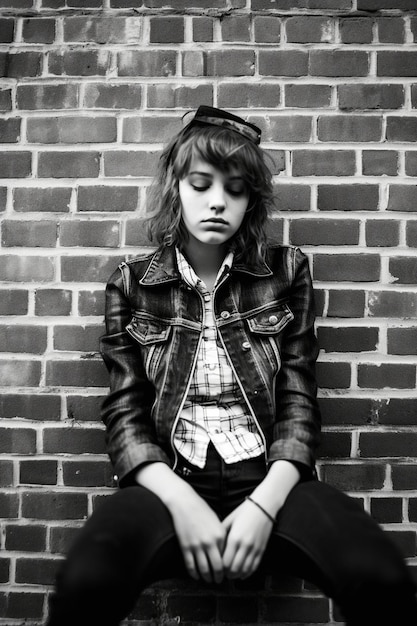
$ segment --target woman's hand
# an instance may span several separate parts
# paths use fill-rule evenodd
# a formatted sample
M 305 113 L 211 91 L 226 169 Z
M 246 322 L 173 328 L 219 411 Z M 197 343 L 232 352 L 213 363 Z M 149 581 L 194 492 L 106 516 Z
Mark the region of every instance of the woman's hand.
M 252 502 L 246 500 L 240 505 L 227 517 L 223 521 L 223 525 L 227 532 L 226 546 L 223 555 L 223 563 L 226 576 L 231 579 L 238 578 L 244 579 L 253 574 L 259 566 L 271 533 L 273 525 L 272 521 Z

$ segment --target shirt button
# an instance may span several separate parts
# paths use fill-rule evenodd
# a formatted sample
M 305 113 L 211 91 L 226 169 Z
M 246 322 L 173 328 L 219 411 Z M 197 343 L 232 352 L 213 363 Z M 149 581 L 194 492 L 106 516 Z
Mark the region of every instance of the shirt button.
M 221 315 L 222 319 L 228 319 L 230 317 L 230 313 L 227 311 L 222 311 L 220 315 Z
M 271 315 L 269 318 L 269 322 L 272 326 L 273 325 L 277 324 L 278 320 L 278 317 L 275 315 Z
M 205 294 L 207 295 L 204 295 L 204 300 L 205 302 L 209 302 L 211 299 L 211 298 L 209 294 Z
M 247 341 L 246 341 L 242 343 L 242 346 L 241 346 L 244 351 L 247 351 L 251 349 L 251 344 Z

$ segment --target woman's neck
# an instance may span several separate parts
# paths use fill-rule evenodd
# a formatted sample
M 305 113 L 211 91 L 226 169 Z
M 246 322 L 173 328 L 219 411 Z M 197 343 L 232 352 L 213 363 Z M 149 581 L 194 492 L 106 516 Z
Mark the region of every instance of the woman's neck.
M 225 246 L 219 246 L 201 243 L 200 241 L 190 239 L 184 247 L 184 252 L 190 264 L 198 276 L 203 280 L 210 291 L 212 290 L 219 270 L 225 257 L 226 251 Z

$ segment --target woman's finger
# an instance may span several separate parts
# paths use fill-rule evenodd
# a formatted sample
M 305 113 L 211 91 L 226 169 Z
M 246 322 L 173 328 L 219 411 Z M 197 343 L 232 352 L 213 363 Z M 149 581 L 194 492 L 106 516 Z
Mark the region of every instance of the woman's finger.
M 209 561 L 206 553 L 204 549 L 198 548 L 194 553 L 194 557 L 199 575 L 204 581 L 208 583 L 213 582 L 213 578 L 211 569 Z
M 219 547 L 215 547 L 208 550 L 207 554 L 211 570 L 212 576 L 214 582 L 219 583 L 223 581 L 224 575 L 224 570 L 223 561 L 221 553 L 218 548 Z

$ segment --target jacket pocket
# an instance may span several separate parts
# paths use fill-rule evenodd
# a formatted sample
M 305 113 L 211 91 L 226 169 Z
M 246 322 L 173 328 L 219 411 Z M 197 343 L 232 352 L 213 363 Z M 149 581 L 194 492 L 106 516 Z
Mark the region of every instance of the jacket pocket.
M 146 373 L 149 380 L 155 383 L 160 368 L 162 356 L 167 350 L 167 342 L 170 334 L 171 326 L 158 319 L 134 313 L 132 319 L 126 327 L 126 330 L 137 343 L 140 351 L 142 355 Z
M 255 353 L 258 357 L 260 363 L 268 364 L 270 368 L 270 375 L 275 376 L 281 367 L 281 356 L 282 332 L 289 322 L 294 319 L 294 315 L 286 304 L 281 305 L 265 309 L 247 318 L 246 320 L 249 330 L 249 334 L 250 342 Z
M 250 331 L 257 334 L 266 335 L 274 335 L 281 332 L 286 325 L 295 317 L 287 305 L 283 304 L 278 307 L 268 309 L 260 312 L 253 316 L 248 318 L 247 321 Z

